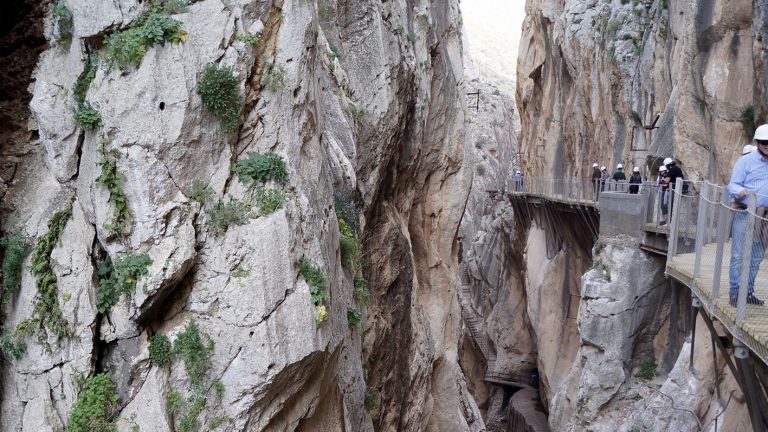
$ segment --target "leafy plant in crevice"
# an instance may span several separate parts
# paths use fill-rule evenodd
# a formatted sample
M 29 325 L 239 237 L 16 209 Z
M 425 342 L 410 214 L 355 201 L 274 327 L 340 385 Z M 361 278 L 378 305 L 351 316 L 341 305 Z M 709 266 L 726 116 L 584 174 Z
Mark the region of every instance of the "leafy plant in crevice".
M 272 152 L 268 152 L 264 154 L 249 152 L 247 158 L 236 163 L 232 168 L 232 170 L 243 184 L 251 186 L 257 184 L 263 184 L 269 181 L 273 181 L 279 184 L 284 184 L 287 180 L 288 176 L 285 162 L 281 156 Z
M 355 274 L 359 270 L 360 264 L 360 247 L 358 239 L 352 227 L 347 224 L 346 221 L 337 214 L 338 224 L 340 235 L 340 240 L 339 238 L 341 261 L 343 266 Z
M 119 300 L 120 296 L 124 294 L 131 295 L 135 293 L 136 283 L 140 278 L 149 274 L 148 268 L 152 262 L 151 258 L 145 254 L 126 253 L 121 255 L 120 259 L 113 265 L 109 258 L 101 262 L 97 269 L 97 275 L 99 278 L 99 284 L 97 290 L 97 301 L 96 299 L 97 310 L 101 313 L 107 313 Z
M 248 33 L 239 33 L 235 36 L 235 40 L 239 41 L 247 45 L 257 45 L 262 41 L 259 35 Z
M 351 103 L 348 103 L 345 108 L 346 112 L 347 112 L 355 119 L 359 120 L 369 115 L 369 112 L 365 109 L 361 107 L 356 106 Z
M 285 196 L 283 192 L 278 189 L 272 188 L 265 189 L 260 187 L 257 191 L 256 200 L 259 211 L 262 216 L 265 216 L 270 214 L 281 208 L 285 200 Z
M 369 303 L 370 299 L 370 293 L 367 287 L 367 282 L 365 278 L 359 274 L 354 277 L 354 288 L 353 295 L 354 299 L 366 307 Z
M 656 377 L 656 373 L 657 365 L 654 358 L 654 360 L 650 360 L 642 363 L 638 371 L 635 375 L 635 377 L 645 380 L 650 380 Z
M 53 17 L 55 18 L 58 32 L 57 36 L 57 40 L 62 43 L 69 43 L 71 40 L 73 35 L 74 23 L 73 14 L 67 6 L 65 0 L 59 0 L 53 8 Z
M 368 412 L 373 410 L 378 402 L 379 398 L 378 392 L 375 388 L 371 387 L 367 387 L 364 398 L 364 406 Z
M 75 114 L 75 119 L 76 123 L 85 129 L 91 131 L 95 130 L 100 125 L 102 120 L 101 115 L 96 109 L 92 107 L 90 103 L 85 102 L 78 108 Z
M 227 132 L 232 132 L 236 130 L 239 124 L 239 119 L 240 113 L 243 103 L 243 98 L 240 93 L 238 81 L 229 67 L 221 67 L 213 63 L 208 63 L 204 68 L 197 86 L 197 92 L 200 96 L 203 104 L 210 113 L 220 120 L 223 129 Z
M 72 214 L 72 208 L 70 204 L 68 207 L 54 214 L 48 221 L 48 232 L 37 239 L 31 258 L 31 270 L 36 279 L 37 293 L 33 303 L 32 321 L 37 324 L 39 342 L 45 342 L 46 338 L 42 331 L 43 327 L 58 337 L 65 337 L 69 336 L 68 324 L 62 313 L 58 300 L 57 279 L 53 271 L 51 261 L 51 254 L 54 248 L 58 243 L 61 235 Z
M 26 344 L 23 333 L 16 330 L 10 330 L 3 328 L 0 337 L 0 353 L 5 360 L 7 361 L 20 360 L 26 351 Z
M 20 228 L 16 228 L 0 239 L 0 245 L 4 250 L 2 268 L 2 304 L 7 304 L 20 289 L 22 279 L 23 263 L 30 250 L 29 239 L 25 232 Z
M 205 205 L 208 200 L 213 196 L 214 192 L 210 185 L 206 182 L 195 180 L 192 184 L 187 195 L 188 195 L 191 200 L 198 202 L 202 205 Z
M 317 314 L 316 321 L 317 326 L 321 326 L 325 321 L 327 314 L 327 310 L 324 303 L 330 299 L 325 272 L 318 266 L 313 263 L 307 258 L 302 256 L 298 262 L 299 271 L 299 275 L 305 280 L 309 287 L 311 301 L 315 305 Z
M 606 281 L 609 282 L 611 281 L 611 275 L 609 267 L 601 260 L 594 260 L 591 266 L 588 270 L 599 269 L 601 272 L 601 274 Z
M 186 12 L 189 2 L 186 0 L 164 0 L 161 2 L 162 10 L 168 14 L 172 15 Z
M 328 21 L 334 17 L 335 13 L 333 6 L 324 0 L 319 2 L 318 3 L 317 10 L 319 18 L 324 21 Z
M 183 360 L 190 383 L 193 390 L 204 390 L 204 378 L 209 366 L 209 360 L 214 348 L 213 341 L 208 339 L 206 343 L 195 321 L 191 320 L 186 327 L 184 331 L 178 334 L 173 346 L 173 353 L 178 356 Z
M 76 104 L 76 110 L 74 116 L 76 123 L 87 130 L 95 130 L 102 122 L 101 114 L 86 101 L 86 94 L 95 76 L 98 65 L 97 61 L 89 58 L 85 66 L 83 71 L 79 76 L 75 84 L 73 92 Z
M 167 42 L 176 43 L 185 41 L 187 36 L 182 27 L 182 23 L 170 17 L 168 12 L 161 3 L 154 6 L 144 13 L 127 29 L 113 33 L 106 40 L 106 52 L 105 56 L 108 66 L 115 65 L 123 71 L 133 67 L 138 67 L 148 49 L 156 45 L 161 45 Z
M 331 63 L 337 60 L 341 61 L 342 59 L 341 50 L 340 52 L 339 48 L 334 45 L 330 45 L 329 48 L 329 52 L 327 53 L 327 57 L 328 59 Z
M 348 308 L 347 311 L 347 319 L 349 326 L 354 326 L 352 327 L 359 325 L 362 319 L 362 315 L 361 311 L 355 308 Z
M 207 394 L 213 389 L 219 401 L 224 390 L 223 384 L 215 379 L 211 381 L 210 388 L 206 386 L 210 365 L 210 359 L 214 346 L 213 341 L 204 336 L 200 331 L 195 321 L 191 320 L 183 331 L 179 334 L 174 342 L 172 354 L 176 357 L 180 357 L 183 362 L 189 382 L 189 395 L 186 399 L 178 391 L 171 389 L 167 396 L 167 410 L 172 417 L 177 431 L 190 432 L 199 428 L 200 424 L 198 418 L 200 414 L 205 408 L 208 402 Z
M 206 211 L 208 218 L 206 225 L 215 237 L 219 237 L 223 236 L 231 225 L 244 225 L 248 223 L 249 219 L 249 205 L 236 199 L 232 199 L 225 204 L 221 199 L 216 204 Z
M 264 68 L 264 74 L 261 81 L 262 85 L 273 92 L 279 91 L 285 87 L 285 82 L 286 72 L 283 66 L 274 62 L 266 62 Z
M 115 149 L 106 149 L 106 141 L 102 141 L 99 151 L 101 158 L 97 163 L 101 169 L 101 174 L 96 180 L 96 184 L 107 188 L 109 195 L 108 202 L 114 205 L 112 221 L 103 226 L 111 235 L 118 236 L 124 235 L 128 230 L 127 222 L 130 216 L 125 194 L 122 188 L 122 184 L 125 180 L 124 174 L 119 171 L 117 167 L 117 159 L 120 153 Z
M 740 114 L 740 121 L 742 125 L 743 133 L 745 138 L 750 141 L 752 140 L 757 126 L 755 120 L 755 115 L 754 106 L 750 104 L 743 108 Z
M 417 37 L 413 34 L 412 33 L 408 33 L 406 36 L 406 40 L 410 43 L 412 44 L 416 42 L 417 41 Z
M 157 334 L 150 339 L 149 349 L 149 355 L 152 365 L 161 367 L 171 362 L 172 356 L 172 346 L 167 336 L 161 334 Z
M 119 413 L 119 407 L 120 399 L 110 375 L 106 373 L 101 373 L 87 379 L 78 395 L 77 401 L 72 406 L 68 423 L 68 432 L 117 432 L 117 427 L 115 422 Z
M 75 100 L 78 106 L 82 106 L 85 102 L 88 89 L 95 78 L 96 71 L 98 67 L 98 62 L 93 59 L 89 59 L 86 63 L 85 68 L 76 81 L 73 91 Z

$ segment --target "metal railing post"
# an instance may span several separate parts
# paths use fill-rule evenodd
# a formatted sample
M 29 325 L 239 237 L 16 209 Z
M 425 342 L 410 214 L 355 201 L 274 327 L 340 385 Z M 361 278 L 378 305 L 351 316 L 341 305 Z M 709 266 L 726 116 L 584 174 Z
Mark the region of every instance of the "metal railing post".
M 721 283 L 722 265 L 725 241 L 727 240 L 730 215 L 729 205 L 730 203 L 730 198 L 725 188 L 721 186 L 718 190 L 720 194 L 720 207 L 716 239 L 717 244 L 714 267 L 712 291 L 712 304 L 719 298 L 720 285 Z
M 708 229 L 706 226 L 707 224 L 707 199 L 710 188 L 710 184 L 707 180 L 702 186 L 701 194 L 699 194 L 698 213 L 696 228 L 695 250 L 694 271 L 693 276 L 695 281 L 700 276 L 701 258 L 705 234 Z
M 737 310 L 737 314 L 736 319 L 737 323 L 744 320 L 746 308 L 746 302 L 748 294 L 748 286 L 750 275 L 750 270 L 752 251 L 752 247 L 754 240 L 755 210 L 756 210 L 756 194 L 750 192 L 748 202 L 746 228 L 743 247 L 743 257 L 741 277 L 739 284 Z
M 674 204 L 671 217 L 671 225 L 668 240 L 668 247 L 667 262 L 669 263 L 676 254 L 677 249 L 679 224 L 679 213 L 680 213 L 683 179 L 678 177 L 674 186 L 674 191 L 669 191 L 675 195 L 671 197 L 670 204 Z M 678 201 L 675 203 L 672 201 Z

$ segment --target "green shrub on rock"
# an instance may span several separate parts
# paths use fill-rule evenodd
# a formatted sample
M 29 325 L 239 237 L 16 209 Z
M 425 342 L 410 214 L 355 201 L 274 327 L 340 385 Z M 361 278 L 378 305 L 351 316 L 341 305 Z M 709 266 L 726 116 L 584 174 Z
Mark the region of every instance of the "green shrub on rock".
M 197 92 L 200 96 L 203 104 L 209 112 L 219 119 L 225 132 L 232 132 L 236 130 L 239 124 L 239 119 L 240 113 L 243 103 L 243 99 L 240 93 L 238 81 L 230 69 L 226 67 L 220 67 L 213 63 L 208 63 L 205 67 L 197 86 Z
M 227 204 L 220 200 L 207 212 L 209 218 L 206 225 L 215 237 L 220 237 L 225 234 L 230 225 L 244 225 L 248 223 L 249 219 L 249 209 L 248 205 L 232 198 Z
M 28 237 L 21 228 L 17 228 L 12 232 L 7 234 L 2 238 L 0 238 L 0 244 L 4 249 L 4 257 L 2 265 L 2 304 L 7 304 L 20 289 L 22 278 L 23 263 L 30 250 Z
M 153 365 L 158 366 L 163 366 L 169 363 L 172 357 L 172 346 L 167 336 L 163 335 L 155 335 L 150 341 L 149 350 L 150 360 Z
M 166 42 L 177 43 L 185 41 L 187 36 L 182 27 L 181 22 L 171 18 L 162 5 L 156 5 L 140 16 L 130 28 L 113 33 L 106 40 L 106 60 L 109 65 L 116 64 L 119 69 L 124 71 L 132 67 L 138 67 L 148 49 L 156 45 L 161 45 Z
M 60 42 L 67 43 L 71 41 L 73 34 L 74 24 L 73 15 L 72 13 L 63 0 L 59 0 L 54 7 L 53 12 L 53 17 L 55 18 L 58 30 L 57 40 Z
M 113 216 L 112 221 L 103 226 L 111 235 L 118 236 L 125 234 L 128 227 L 126 223 L 130 215 L 125 194 L 122 188 L 122 184 L 125 180 L 124 174 L 117 169 L 117 159 L 120 153 L 115 149 L 106 149 L 106 142 L 102 142 L 99 152 L 102 156 L 99 162 L 97 162 L 101 169 L 101 174 L 96 180 L 96 184 L 105 187 L 109 192 L 109 197 L 108 202 L 114 205 Z
M 100 313 L 105 313 L 109 311 L 114 304 L 116 304 L 122 294 L 129 295 L 135 293 L 135 289 L 138 279 L 149 274 L 148 268 L 152 261 L 148 255 L 142 254 L 127 253 L 122 255 L 120 260 L 113 265 L 109 259 L 102 262 L 97 269 L 97 274 L 99 278 L 99 285 L 97 289 L 97 308 Z
M 64 229 L 72 214 L 72 208 L 70 204 L 67 208 L 56 213 L 48 220 L 48 232 L 37 239 L 31 258 L 31 271 L 36 277 L 37 294 L 34 299 L 32 321 L 37 324 L 40 329 L 45 328 L 60 337 L 65 337 L 69 335 L 68 323 L 64 317 L 58 301 L 58 294 L 57 279 L 52 269 L 51 254 L 57 244 Z M 43 334 L 39 333 L 37 338 L 41 341 L 47 340 Z
M 115 421 L 118 413 L 120 399 L 118 394 L 109 374 L 101 373 L 85 380 L 84 388 L 79 392 L 77 400 L 72 407 L 68 424 L 68 432 L 117 432 Z
M 264 154 L 249 152 L 247 158 L 236 163 L 232 169 L 233 172 L 237 174 L 239 179 L 243 184 L 252 185 L 259 183 L 263 184 L 271 180 L 283 185 L 287 180 L 288 175 L 285 162 L 281 156 L 272 152 L 268 152 Z
M 90 131 L 94 130 L 101 124 L 102 118 L 100 113 L 95 109 L 88 102 L 84 102 L 75 113 L 75 120 L 77 124 L 85 129 Z

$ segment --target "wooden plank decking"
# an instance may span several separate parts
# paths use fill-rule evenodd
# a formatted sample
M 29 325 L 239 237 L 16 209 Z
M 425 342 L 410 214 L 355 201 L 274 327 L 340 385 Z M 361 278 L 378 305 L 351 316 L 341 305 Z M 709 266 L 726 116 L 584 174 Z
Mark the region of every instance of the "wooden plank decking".
M 693 280 L 695 253 L 687 253 L 678 255 L 668 260 L 667 273 L 672 277 L 689 287 L 702 301 L 708 312 L 718 318 L 728 329 L 732 334 L 750 348 L 764 363 L 768 364 L 768 306 L 747 305 L 745 318 L 743 322 L 736 323 L 736 308 L 729 305 L 728 298 L 729 285 L 728 281 L 730 254 L 730 241 L 724 245 L 722 268 L 720 278 L 720 293 L 718 298 L 713 301 L 712 293 L 716 244 L 709 244 L 703 247 L 701 261 L 700 277 Z M 768 300 L 768 264 L 762 264 L 755 283 L 755 295 L 761 299 Z

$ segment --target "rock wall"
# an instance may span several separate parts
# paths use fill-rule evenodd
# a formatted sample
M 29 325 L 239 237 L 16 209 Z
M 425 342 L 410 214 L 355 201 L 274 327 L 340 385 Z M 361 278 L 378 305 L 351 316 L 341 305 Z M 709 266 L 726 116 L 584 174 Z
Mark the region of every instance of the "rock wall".
M 16 226 L 38 241 L 48 232 L 51 215 L 71 205 L 71 214 L 46 259 L 56 280 L 45 307 L 61 309 L 66 331 L 55 333 L 37 309 L 43 296 L 29 256 L 24 263 L 21 288 L 3 309 L 4 341 L 26 342 L 26 353 L 12 359 L 4 350 L 0 429 L 10 431 L 63 430 L 82 391 L 82 377 L 108 373 L 120 399 L 107 409 L 120 430 L 171 430 L 182 421 L 198 430 L 482 430 L 483 421 L 468 391 L 457 358 L 460 318 L 455 293 L 456 237 L 472 176 L 463 166 L 465 107 L 458 2 L 278 1 L 220 0 L 147 2 L 123 0 L 95 7 L 85 0 L 65 0 L 66 12 L 47 2 L 24 7 L 35 12 L 17 17 L 43 33 L 49 45 L 39 57 L 20 48 L 4 61 L 19 65 L 18 77 L 32 77 L 31 115 L 3 125 L 3 133 L 20 137 L 22 150 L 3 151 L 3 229 L 8 237 Z M 202 103 L 198 88 L 206 63 L 229 67 L 244 102 L 233 132 L 227 132 Z M 282 207 L 271 213 L 258 206 L 259 195 L 232 170 L 251 153 L 278 154 L 286 164 L 288 181 L 266 183 L 284 197 Z M 172 36 L 142 32 L 156 42 L 135 46 L 139 62 L 126 68 L 104 62 L 115 35 L 146 23 L 147 11 L 156 4 L 169 9 L 163 17 L 181 23 Z M 119 262 L 132 254 L 150 258 L 146 274 L 131 277 L 139 283 L 103 311 L 104 261 Z M 189 335 L 192 321 L 197 324 L 203 369 L 191 369 L 181 349 L 165 367 L 148 350 L 151 338 L 164 334 L 175 344 Z M 362 249 L 361 266 L 345 264 L 336 210 L 349 205 Z M 297 263 L 304 256 L 325 273 L 329 298 L 315 301 Z M 248 203 L 247 213 L 223 222 L 215 215 L 228 203 Z M 9 84 L 20 107 L 28 103 L 21 82 Z M 113 190 L 104 189 L 104 169 L 120 172 Z M 90 117 L 74 118 L 87 105 L 101 116 L 97 123 Z M 366 278 L 370 304 L 353 293 Z M 207 201 L 193 187 L 210 185 Z M 125 208 L 115 205 L 118 188 L 125 198 Z M 125 229 L 114 229 L 118 215 L 124 214 Z M 71 36 L 66 38 L 67 12 L 71 15 Z M 359 311 L 365 325 L 351 324 Z M 88 63 L 100 60 L 89 77 Z
M 766 92 L 764 35 L 766 5 L 761 1 L 697 1 L 669 2 L 665 0 L 597 2 L 535 0 L 528 3 L 518 64 L 517 99 L 522 121 L 521 147 L 534 173 L 568 177 L 589 175 L 591 164 L 639 166 L 647 177 L 653 176 L 660 160 L 669 156 L 677 159 L 690 178 L 722 182 L 729 178 L 732 165 L 747 140 L 740 118 L 752 106 L 757 124 L 768 121 L 764 98 Z

